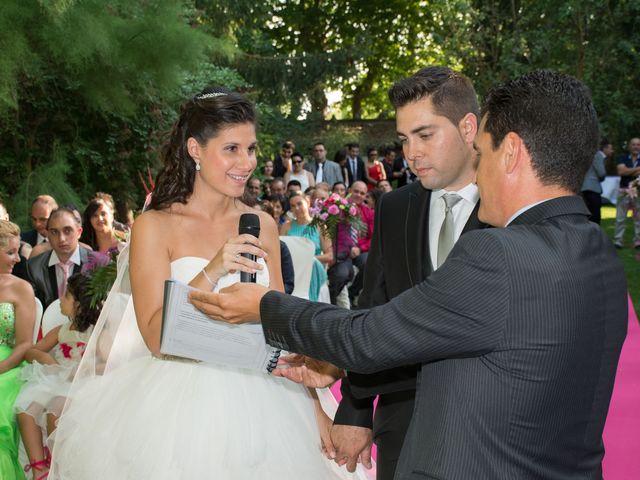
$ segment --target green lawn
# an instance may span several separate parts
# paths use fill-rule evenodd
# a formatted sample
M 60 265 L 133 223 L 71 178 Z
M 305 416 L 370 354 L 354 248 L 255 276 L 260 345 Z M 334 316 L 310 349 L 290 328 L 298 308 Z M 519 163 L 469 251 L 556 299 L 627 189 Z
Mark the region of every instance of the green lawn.
M 627 226 L 624 239 L 625 248 L 617 251 L 623 262 L 628 282 L 628 289 L 634 305 L 636 313 L 640 313 L 640 249 L 634 249 L 632 244 L 633 230 L 633 224 L 630 218 L 627 221 Z M 603 206 L 601 211 L 602 217 L 602 221 L 601 226 L 613 241 L 614 228 L 615 226 L 615 207 L 611 206 Z

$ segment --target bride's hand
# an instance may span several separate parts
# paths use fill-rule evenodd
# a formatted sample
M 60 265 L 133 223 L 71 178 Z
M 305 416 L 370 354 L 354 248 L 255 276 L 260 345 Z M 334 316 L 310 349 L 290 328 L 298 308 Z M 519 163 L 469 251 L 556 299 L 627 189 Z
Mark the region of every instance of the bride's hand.
M 205 268 L 206 272 L 213 281 L 217 282 L 220 278 L 228 273 L 234 273 L 237 271 L 243 271 L 249 273 L 253 273 L 264 268 L 264 266 L 240 255 L 246 253 L 254 255 L 258 258 L 267 259 L 267 253 L 262 248 L 262 242 L 257 238 L 252 235 L 244 234 L 229 239 Z
M 321 447 L 323 453 L 327 458 L 331 460 L 335 459 L 335 448 L 333 445 L 331 438 L 331 427 L 333 426 L 333 422 L 321 408 L 316 407 L 316 416 L 319 432 L 320 433 Z
M 336 381 L 344 376 L 345 371 L 327 362 L 320 361 L 303 355 L 295 354 L 290 354 L 278 360 L 278 367 L 272 371 L 272 375 L 286 378 L 296 383 L 301 383 L 307 387 L 312 388 L 324 388 L 330 386 Z

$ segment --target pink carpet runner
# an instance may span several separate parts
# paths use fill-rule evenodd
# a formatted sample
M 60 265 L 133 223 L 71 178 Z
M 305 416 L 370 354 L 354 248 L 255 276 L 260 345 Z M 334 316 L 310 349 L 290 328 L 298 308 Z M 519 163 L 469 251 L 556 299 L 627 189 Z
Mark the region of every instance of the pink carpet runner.
M 605 455 L 603 465 L 603 475 L 605 480 L 635 480 L 640 478 L 640 324 L 629 297 L 629 323 L 627 337 L 623 346 L 617 372 L 612 399 L 603 436 L 605 448 Z
M 613 395 L 603 436 L 606 452 L 603 464 L 604 480 L 635 480 L 640 479 L 640 325 L 632 304 L 629 297 L 629 324 L 627 337 L 624 344 L 619 362 Z M 339 381 L 330 388 L 338 403 L 341 398 Z M 373 457 L 376 453 L 374 444 Z

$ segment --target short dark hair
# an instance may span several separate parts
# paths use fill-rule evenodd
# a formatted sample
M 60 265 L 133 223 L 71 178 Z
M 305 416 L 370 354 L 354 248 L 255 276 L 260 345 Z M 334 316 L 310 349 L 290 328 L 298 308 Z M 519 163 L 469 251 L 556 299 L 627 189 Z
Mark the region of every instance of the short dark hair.
M 347 149 L 358 148 L 359 148 L 359 144 L 357 143 L 349 143 L 345 146 L 347 146 Z
M 290 149 L 295 149 L 295 146 L 293 142 L 289 140 L 282 143 L 281 148 L 283 149 L 287 148 L 286 149 L 292 148 Z
M 599 145 L 601 150 L 602 149 L 604 148 L 608 145 L 612 145 L 612 143 L 606 138 L 602 138 Z
M 314 148 L 319 145 L 323 145 L 321 146 L 325 147 L 324 143 L 319 141 L 320 142 L 315 142 L 312 146 L 312 148 Z
M 302 186 L 301 182 L 295 179 L 291 179 L 287 184 L 287 189 L 291 186 L 297 186 L 302 187 Z
M 77 210 L 70 206 L 64 206 L 56 208 L 52 211 L 47 222 L 47 229 L 49 228 L 49 224 L 56 218 L 60 215 L 66 213 L 70 215 L 74 220 L 77 226 L 82 226 L 82 218 Z
M 431 66 L 420 70 L 410 77 L 396 81 L 388 91 L 389 99 L 396 110 L 410 103 L 429 97 L 436 113 L 449 119 L 454 125 L 458 124 L 463 117 L 469 113 L 474 114 L 478 119 L 480 110 L 475 90 L 471 82 L 466 76 L 447 67 Z
M 550 70 L 539 70 L 524 75 L 496 87 L 488 95 L 483 106 L 484 130 L 491 135 L 493 150 L 499 147 L 507 133 L 514 132 L 522 138 L 532 160 L 532 166 L 537 176 L 543 184 L 561 186 L 577 193 L 580 189 L 586 172 L 591 164 L 598 145 L 599 131 L 597 115 L 587 87 L 579 80 L 571 76 Z

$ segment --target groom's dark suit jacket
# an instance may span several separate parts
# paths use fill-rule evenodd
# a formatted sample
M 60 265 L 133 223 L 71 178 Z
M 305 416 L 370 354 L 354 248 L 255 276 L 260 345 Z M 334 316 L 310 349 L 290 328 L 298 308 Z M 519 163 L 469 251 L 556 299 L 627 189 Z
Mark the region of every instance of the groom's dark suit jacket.
M 624 270 L 610 241 L 597 225 L 588 221 L 589 213 L 580 197 L 570 196 L 545 201 L 521 214 L 506 228 L 484 229 L 464 234 L 454 247 L 447 261 L 423 282 L 383 305 L 368 311 L 345 311 L 329 305 L 314 304 L 270 291 L 260 302 L 264 334 L 271 345 L 323 359 L 351 371 L 367 373 L 421 362 L 414 413 L 396 473 L 396 479 L 602 479 L 603 432 L 617 365 L 627 326 L 627 288 Z
M 429 218 L 431 191 L 424 188 L 419 181 L 403 188 L 385 194 L 378 203 L 371 247 L 365 271 L 365 279 L 363 291 L 359 298 L 359 306 L 366 308 L 382 305 L 412 287 L 420 283 L 432 273 L 429 246 Z M 348 379 L 343 379 L 342 390 L 343 399 L 340 404 L 335 419 L 336 424 L 352 425 L 371 428 L 375 395 L 382 393 L 376 414 L 374 433 L 380 448 L 378 467 L 378 478 L 391 478 L 413 410 L 413 399 L 415 392 L 416 375 L 420 365 L 402 367 L 367 375 L 349 373 Z M 477 219 L 478 203 L 469 218 L 462 233 L 487 226 Z M 389 465 L 382 464 L 381 460 Z

